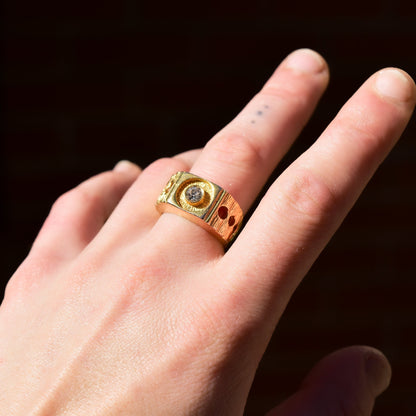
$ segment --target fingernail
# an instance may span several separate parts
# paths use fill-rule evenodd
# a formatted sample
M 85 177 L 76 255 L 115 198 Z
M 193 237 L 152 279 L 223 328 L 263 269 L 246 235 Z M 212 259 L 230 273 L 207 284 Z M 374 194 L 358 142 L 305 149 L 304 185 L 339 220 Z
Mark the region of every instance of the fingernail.
M 138 166 L 135 164 L 127 160 L 121 160 L 114 166 L 113 170 L 119 172 L 130 172 L 138 169 Z
M 373 392 L 377 395 L 381 394 L 389 386 L 391 377 L 391 368 L 386 357 L 378 351 L 374 351 L 373 353 L 368 354 L 365 360 L 365 367 L 368 379 L 372 386 Z
M 410 80 L 406 75 L 400 71 L 392 68 L 388 69 L 382 70 L 378 73 L 376 78 L 375 87 L 379 94 L 392 100 L 401 102 L 410 100 L 414 94 L 414 86 Z
M 326 66 L 324 59 L 320 55 L 314 51 L 310 49 L 300 49 L 290 54 L 286 59 L 286 66 L 295 70 L 306 73 L 318 73 L 323 71 Z

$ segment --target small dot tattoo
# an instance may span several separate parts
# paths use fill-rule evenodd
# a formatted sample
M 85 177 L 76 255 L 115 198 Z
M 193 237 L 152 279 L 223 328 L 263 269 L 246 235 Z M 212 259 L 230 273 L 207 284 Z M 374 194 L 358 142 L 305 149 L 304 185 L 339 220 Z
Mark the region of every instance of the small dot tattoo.
M 257 111 L 257 115 L 260 115 L 258 116 L 263 115 L 263 111 L 259 111 L 261 110 Z

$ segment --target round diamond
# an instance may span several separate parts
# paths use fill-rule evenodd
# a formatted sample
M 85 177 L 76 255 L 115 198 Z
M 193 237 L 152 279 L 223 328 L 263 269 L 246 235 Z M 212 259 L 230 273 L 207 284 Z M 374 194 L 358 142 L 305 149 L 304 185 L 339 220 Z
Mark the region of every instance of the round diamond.
M 197 204 L 198 203 L 202 200 L 204 192 L 199 186 L 193 185 L 186 189 L 185 193 L 185 197 L 189 203 L 193 204 Z

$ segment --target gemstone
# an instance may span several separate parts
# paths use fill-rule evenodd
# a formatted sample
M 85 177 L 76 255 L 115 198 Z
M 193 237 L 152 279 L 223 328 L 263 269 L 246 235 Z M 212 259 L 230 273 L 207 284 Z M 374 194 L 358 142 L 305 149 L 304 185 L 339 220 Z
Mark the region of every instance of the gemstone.
M 194 204 L 195 204 L 199 203 L 202 199 L 204 194 L 204 191 L 198 186 L 195 185 L 188 187 L 185 192 L 185 197 L 189 203 Z

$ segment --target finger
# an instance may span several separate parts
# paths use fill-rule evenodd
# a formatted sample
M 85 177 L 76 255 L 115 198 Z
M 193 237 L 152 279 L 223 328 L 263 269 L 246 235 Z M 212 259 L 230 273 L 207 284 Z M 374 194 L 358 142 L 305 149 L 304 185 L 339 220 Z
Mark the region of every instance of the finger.
M 157 198 L 171 176 L 178 171 L 189 171 L 191 166 L 187 163 L 192 162 L 192 154 L 188 153 L 169 158 L 163 158 L 156 161 L 143 170 L 141 174 L 122 199 L 101 231 L 100 236 L 104 239 L 120 242 L 134 240 L 154 226 L 160 216 L 159 212 L 156 210 L 155 205 Z
M 306 378 L 297 392 L 277 407 L 269 412 L 266 416 L 370 416 L 374 405 L 375 398 L 387 388 L 390 382 L 391 374 L 391 368 L 385 356 L 379 351 L 369 347 L 356 346 L 340 350 L 326 357 L 315 366 Z
M 312 113 L 328 82 L 328 71 L 326 63 L 320 55 L 310 50 L 298 50 L 287 57 L 278 68 L 262 89 L 250 102 L 234 120 L 208 142 L 192 169 L 193 173 L 209 180 L 223 187 L 237 200 L 244 211 L 249 207 L 280 159 L 281 159 L 300 132 Z
M 202 149 L 194 149 L 179 154 L 173 157 L 183 162 L 190 170 L 198 158 L 200 155 L 202 151 Z
M 58 261 L 72 259 L 77 256 L 96 235 L 125 192 L 140 174 L 140 168 L 131 162 L 123 161 L 117 164 L 113 170 L 98 175 L 84 182 L 75 188 L 61 196 L 55 203 L 32 247 L 31 256 L 43 256 L 50 261 L 54 259 Z
M 408 75 L 396 69 L 386 69 L 372 76 L 347 103 L 315 144 L 288 168 L 271 187 L 240 236 L 224 258 L 223 265 L 234 271 L 235 281 L 251 298 L 255 305 L 272 303 L 274 309 L 273 320 L 278 319 L 295 288 L 342 221 L 372 175 L 399 137 L 408 122 L 415 103 L 415 85 Z
M 328 82 L 328 70 L 325 62 L 321 56 L 310 50 L 298 50 L 285 59 L 262 89 L 233 121 L 209 141 L 190 171 L 219 185 L 229 192 L 238 202 L 243 210 L 247 210 L 277 163 L 285 153 L 309 118 Z M 209 237 L 207 232 L 198 226 L 178 216 L 171 214 L 164 214 L 156 225 L 155 233 L 164 233 L 168 239 L 170 232 L 182 247 L 188 246 L 189 236 L 192 235 L 193 241 L 204 242 L 204 251 L 209 258 L 215 258 L 223 255 L 223 248 L 216 239 Z

